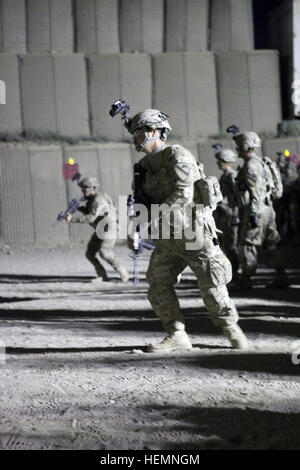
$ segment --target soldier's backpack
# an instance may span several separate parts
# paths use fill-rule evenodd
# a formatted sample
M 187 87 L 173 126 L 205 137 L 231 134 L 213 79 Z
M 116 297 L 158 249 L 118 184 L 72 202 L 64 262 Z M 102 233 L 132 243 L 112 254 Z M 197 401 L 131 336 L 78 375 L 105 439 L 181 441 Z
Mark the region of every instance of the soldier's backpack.
M 218 179 L 214 176 L 210 176 L 206 177 L 203 170 L 203 166 L 201 163 L 197 162 L 198 169 L 200 174 L 200 179 L 194 183 L 195 195 L 196 203 L 200 203 L 204 205 L 209 207 L 214 210 L 217 204 L 222 201 L 223 197 L 221 192 L 220 185 Z
M 272 195 L 273 199 L 278 199 L 282 197 L 283 189 L 282 181 L 280 171 L 275 161 L 267 156 L 262 158 L 263 167 L 264 165 L 265 176 L 267 184 L 267 191 Z

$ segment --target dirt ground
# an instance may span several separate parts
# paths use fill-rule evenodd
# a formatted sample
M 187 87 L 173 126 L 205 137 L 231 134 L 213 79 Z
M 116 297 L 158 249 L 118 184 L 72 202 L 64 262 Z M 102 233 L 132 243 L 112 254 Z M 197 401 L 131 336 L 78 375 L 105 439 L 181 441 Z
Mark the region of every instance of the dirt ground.
M 121 284 L 110 269 L 111 281 L 100 285 L 90 284 L 94 270 L 84 258 L 84 246 L 72 247 L 3 249 L 0 253 L 0 449 L 152 449 L 183 450 L 220 449 L 300 449 L 300 441 L 300 356 L 300 269 L 288 270 L 292 283 L 289 289 L 270 290 L 264 287 L 264 282 L 270 278 L 270 270 L 260 268 L 255 279 L 256 286 L 251 293 L 232 293 L 240 314 L 240 323 L 249 338 L 250 348 L 247 352 L 232 350 L 227 341 L 212 323 L 205 309 L 191 272 L 185 272 L 177 290 L 194 348 L 191 352 L 162 354 L 145 352 L 147 344 L 164 336 L 160 322 L 155 316 L 146 298 L 147 285 L 145 281 L 148 253 L 141 258 L 141 281 L 138 286 Z M 132 262 L 123 246 L 118 250 L 132 273 Z

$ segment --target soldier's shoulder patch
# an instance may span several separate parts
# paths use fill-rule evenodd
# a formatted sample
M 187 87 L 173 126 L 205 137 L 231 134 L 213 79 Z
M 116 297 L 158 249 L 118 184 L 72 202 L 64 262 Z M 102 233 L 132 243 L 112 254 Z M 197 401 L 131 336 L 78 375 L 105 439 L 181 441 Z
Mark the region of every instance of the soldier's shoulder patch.
M 190 174 L 191 168 L 189 164 L 183 161 L 179 161 L 175 163 L 174 170 L 177 177 L 182 181 L 186 181 L 188 178 Z

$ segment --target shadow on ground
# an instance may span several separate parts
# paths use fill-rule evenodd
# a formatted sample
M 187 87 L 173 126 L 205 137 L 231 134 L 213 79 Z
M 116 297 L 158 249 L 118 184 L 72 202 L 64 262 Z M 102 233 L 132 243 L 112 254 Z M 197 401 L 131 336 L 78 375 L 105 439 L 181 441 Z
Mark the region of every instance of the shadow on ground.
M 185 442 L 176 442 L 176 440 L 167 442 L 163 441 L 161 449 L 168 450 L 180 449 L 184 450 L 207 449 L 262 449 L 269 450 L 300 449 L 300 413 L 285 413 L 254 409 L 249 407 L 240 408 L 234 407 L 203 408 L 195 406 L 189 407 L 175 405 L 167 406 L 145 407 L 146 411 L 154 410 L 161 413 L 164 418 L 165 425 L 159 427 L 159 431 L 172 431 L 173 437 L 181 436 L 185 433 L 192 434 L 192 438 Z M 144 426 L 143 431 L 153 435 L 156 428 L 152 426 Z M 179 424 L 174 424 L 175 420 Z

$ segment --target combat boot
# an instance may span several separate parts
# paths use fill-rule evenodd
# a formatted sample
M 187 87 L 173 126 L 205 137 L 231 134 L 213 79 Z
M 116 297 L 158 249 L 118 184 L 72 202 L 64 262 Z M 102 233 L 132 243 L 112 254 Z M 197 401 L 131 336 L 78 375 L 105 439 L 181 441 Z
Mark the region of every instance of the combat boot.
M 90 281 L 91 283 L 96 284 L 104 282 L 107 282 L 108 281 L 108 277 L 106 276 L 99 276 L 95 278 Z
M 224 336 L 228 338 L 232 346 L 232 348 L 237 349 L 247 349 L 248 347 L 248 343 L 247 339 L 245 335 L 239 326 L 239 325 L 235 324 L 230 326 L 224 327 L 222 329 Z
M 117 271 L 120 275 L 122 283 L 127 283 L 129 279 L 129 276 L 127 270 L 124 266 L 119 266 L 117 269 Z
M 192 345 L 189 338 L 187 334 L 184 330 L 177 330 L 164 338 L 160 343 L 154 344 L 150 344 L 147 349 L 147 352 L 156 352 L 163 351 L 161 352 L 192 350 Z

